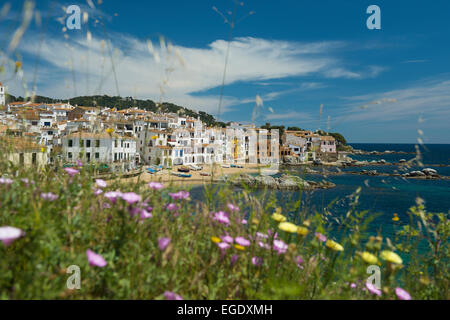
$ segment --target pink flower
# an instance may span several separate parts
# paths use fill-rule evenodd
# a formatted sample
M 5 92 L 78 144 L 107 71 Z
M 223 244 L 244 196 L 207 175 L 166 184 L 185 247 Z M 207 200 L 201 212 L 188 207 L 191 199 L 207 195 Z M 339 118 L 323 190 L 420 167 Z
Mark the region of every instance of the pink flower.
M 229 236 L 230 235 L 226 235 L 221 237 L 222 241 L 224 241 L 224 242 L 232 244 L 234 241 L 233 237 Z
M 163 188 L 164 187 L 162 183 L 154 182 L 150 182 L 149 184 L 148 182 L 148 186 L 152 189 L 155 190 L 159 190 Z
M 259 247 L 266 249 L 271 249 L 271 246 L 261 241 L 259 241 L 258 244 Z
M 403 300 L 411 300 L 411 297 L 409 293 L 405 290 L 399 287 L 398 286 L 395 290 L 396 296 L 397 294 L 398 299 Z
M 353 289 L 357 287 L 356 283 L 351 283 L 350 285 L 350 289 L 351 288 Z
M 233 266 L 237 261 L 239 257 L 236 253 L 235 256 L 234 254 L 231 258 L 231 266 Z
M 241 224 L 246 224 L 249 222 L 245 219 L 242 219 L 241 222 Z
M 83 162 L 81 160 L 77 159 L 76 161 L 76 165 L 79 167 L 82 167 L 83 166 Z
M 4 244 L 6 246 L 10 245 L 13 241 L 24 235 L 24 233 L 21 229 L 9 226 L 2 226 L 4 227 L 0 227 L 0 239 Z
M 29 179 L 25 178 L 22 178 L 21 180 L 24 184 L 28 186 L 29 182 Z
M 269 236 L 265 234 L 260 232 L 256 232 L 256 237 L 259 239 L 267 239 Z
M 232 212 L 238 212 L 240 210 L 238 206 L 233 205 L 232 203 L 228 203 L 227 205 L 228 209 Z
M 221 250 L 225 250 L 229 248 L 230 248 L 230 244 L 225 242 L 219 242 L 221 243 L 217 243 L 217 245 Z
M 100 189 L 95 190 L 94 193 L 93 191 L 94 195 L 96 195 L 96 196 L 101 194 L 104 192 Z
M 179 295 L 173 292 L 167 291 L 164 292 L 164 297 L 168 300 L 183 300 L 183 298 Z
M 214 217 L 213 220 L 218 221 L 220 223 L 228 225 L 230 222 L 230 221 L 228 216 L 229 215 L 222 211 L 218 211 L 220 212 L 214 213 Z
M 177 211 L 179 208 L 177 204 L 173 203 L 169 203 L 166 207 L 167 210 L 172 211 Z
M 109 191 L 104 194 L 104 196 L 108 199 L 113 203 L 115 203 L 117 199 L 118 198 L 123 194 L 119 191 Z
M 96 253 L 89 249 L 86 252 L 87 258 L 91 266 L 105 267 L 107 264 L 106 260 L 100 255 Z
M 189 192 L 185 191 L 180 191 L 176 193 L 169 193 L 169 196 L 171 196 L 173 200 L 183 199 L 187 199 L 189 196 L 190 195 Z
M 106 181 L 105 181 L 101 179 L 96 179 L 95 181 L 97 186 L 100 188 L 104 188 L 108 186 L 107 185 Z
M 315 236 L 318 240 L 322 242 L 326 242 L 327 240 L 326 236 L 320 233 L 316 232 L 315 235 Z
M 242 237 L 237 237 L 236 236 L 235 241 L 237 244 L 245 247 L 250 245 L 250 241 Z
M 158 239 L 158 244 L 161 251 L 164 251 L 166 249 L 170 242 L 171 241 L 170 238 L 166 237 L 165 237 Z
M 288 248 L 288 245 L 281 240 L 274 240 L 273 242 L 273 246 L 274 250 L 278 252 L 278 254 L 281 254 L 286 252 Z
M 258 266 L 262 265 L 263 259 L 260 257 L 255 257 L 257 256 L 251 258 L 253 259 L 251 260 L 253 265 Z
M 54 201 L 59 198 L 58 197 L 56 194 L 50 192 L 48 193 L 41 193 L 41 198 L 48 201 Z
M 295 261 L 298 267 L 298 268 L 303 269 L 303 266 L 302 265 L 304 261 L 300 256 L 296 256 L 298 257 L 295 257 Z
M 121 194 L 121 198 L 129 204 L 133 204 L 141 201 L 141 196 L 133 192 L 129 192 Z
M 374 284 L 367 282 L 366 283 L 366 287 L 370 293 L 374 294 L 378 296 L 381 296 L 381 290 L 377 289 Z
M 63 169 L 66 171 L 67 175 L 68 174 L 72 177 L 80 172 L 79 171 L 79 170 L 69 167 Z
M 148 218 L 152 218 L 152 213 L 151 213 L 144 209 L 142 209 L 140 215 L 140 219 L 143 220 Z
M 4 177 L 0 178 L 0 184 L 2 184 L 9 185 L 13 183 L 13 180 L 12 180 L 8 178 L 2 178 Z

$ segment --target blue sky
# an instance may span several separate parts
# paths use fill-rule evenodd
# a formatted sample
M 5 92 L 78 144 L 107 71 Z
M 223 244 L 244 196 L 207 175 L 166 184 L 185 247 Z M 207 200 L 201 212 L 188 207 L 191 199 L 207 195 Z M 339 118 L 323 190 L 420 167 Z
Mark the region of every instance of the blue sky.
M 361 0 L 333 1 L 264 1 L 248 0 L 237 6 L 237 20 L 254 12 L 237 24 L 232 37 L 220 120 L 279 124 L 342 132 L 350 142 L 382 142 L 415 143 L 419 137 L 428 143 L 450 143 L 450 29 L 448 25 L 450 2 L 444 0 L 424 1 L 365 1 Z M 216 115 L 228 41 L 229 27 L 219 13 L 213 10 L 214 5 L 229 21 L 236 2 L 231 0 L 165 1 L 125 1 L 105 0 L 99 5 L 97 0 L 87 1 L 57 1 L 41 0 L 34 5 L 41 18 L 36 20 L 35 12 L 17 48 L 7 51 L 15 32 L 23 22 L 23 1 L 10 1 L 11 7 L 0 19 L 1 64 L 6 67 L 0 78 L 14 95 L 23 95 L 36 84 L 37 94 L 65 98 L 76 95 L 109 94 L 172 102 Z M 82 23 L 81 30 L 62 30 L 67 16 L 63 9 L 73 3 L 89 14 L 87 23 Z M 381 30 L 368 30 L 366 8 L 373 3 L 381 8 Z M 23 73 L 14 74 L 13 62 L 19 59 L 23 62 Z M 256 107 L 255 98 L 258 94 L 263 99 L 263 106 Z M 112 70 L 111 57 L 114 64 L 118 87 Z M 258 110 L 256 118 L 252 118 L 254 108 Z

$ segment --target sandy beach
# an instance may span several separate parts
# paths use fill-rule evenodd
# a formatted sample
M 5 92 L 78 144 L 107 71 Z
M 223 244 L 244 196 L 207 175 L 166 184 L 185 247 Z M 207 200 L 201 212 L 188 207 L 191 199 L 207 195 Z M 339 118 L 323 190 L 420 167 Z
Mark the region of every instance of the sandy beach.
M 185 185 L 187 184 L 192 185 L 202 185 L 205 183 L 217 182 L 223 175 L 233 175 L 243 173 L 259 173 L 266 165 L 248 164 L 244 164 L 242 168 L 223 168 L 220 164 L 214 165 L 202 165 L 203 169 L 199 171 L 190 170 L 189 174 L 193 175 L 189 178 L 178 177 L 170 174 L 173 172 L 178 173 L 176 169 L 170 170 L 165 169 L 152 175 L 144 169 L 143 173 L 136 177 L 121 179 L 123 181 L 136 181 L 139 179 L 140 181 L 149 182 L 153 181 L 170 184 L 171 183 Z M 204 176 L 199 173 L 207 173 L 211 176 Z

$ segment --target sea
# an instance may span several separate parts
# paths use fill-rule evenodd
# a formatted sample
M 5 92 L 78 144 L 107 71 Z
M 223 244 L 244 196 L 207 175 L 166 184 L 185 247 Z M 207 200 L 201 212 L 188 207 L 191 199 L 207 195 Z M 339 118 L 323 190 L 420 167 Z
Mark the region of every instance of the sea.
M 373 170 L 389 173 L 400 173 L 427 168 L 435 169 L 441 176 L 450 176 L 450 144 L 428 144 L 419 146 L 422 159 L 423 167 L 414 166 L 405 171 L 396 165 L 371 165 L 360 167 L 341 168 L 342 173 L 338 175 L 328 175 L 325 179 L 336 184 L 335 188 L 305 192 L 279 191 L 273 191 L 281 204 L 285 203 L 285 199 L 301 198 L 302 209 L 322 213 L 326 210 L 333 216 L 339 217 L 345 215 L 352 206 L 352 200 L 350 196 L 361 186 L 360 195 L 356 210 L 361 211 L 368 210 L 369 215 L 373 215 L 374 219 L 368 226 L 366 231 L 374 235 L 380 234 L 386 237 L 393 237 L 396 230 L 409 221 L 407 213 L 410 207 L 414 206 L 418 197 L 425 201 L 426 210 L 430 212 L 441 212 L 450 213 L 450 180 L 436 180 L 406 179 L 394 176 L 373 176 L 345 173 L 346 171 Z M 397 163 L 402 159 L 409 160 L 416 157 L 416 146 L 412 144 L 356 144 L 349 144 L 355 149 L 367 151 L 384 151 L 407 152 L 407 154 L 401 154 L 395 153 L 379 155 L 351 155 L 350 157 L 356 160 L 366 160 L 370 161 L 384 159 L 388 162 Z M 324 180 L 323 174 L 309 174 L 305 175 L 303 167 L 290 166 L 281 168 L 283 172 L 288 172 L 293 175 L 297 175 L 308 180 Z M 194 188 L 191 192 L 194 199 L 202 199 L 203 188 Z M 400 220 L 396 223 L 392 219 L 396 213 Z M 326 169 L 317 165 L 314 170 Z M 326 170 L 339 170 L 327 166 Z

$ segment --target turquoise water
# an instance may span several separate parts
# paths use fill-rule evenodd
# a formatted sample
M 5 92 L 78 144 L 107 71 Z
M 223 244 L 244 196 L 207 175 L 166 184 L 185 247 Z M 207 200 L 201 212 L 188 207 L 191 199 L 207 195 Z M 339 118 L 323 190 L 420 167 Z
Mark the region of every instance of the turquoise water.
M 365 175 L 345 174 L 345 170 L 356 171 L 365 169 L 370 170 L 374 169 L 380 172 L 405 172 L 399 170 L 400 166 L 368 166 L 364 167 L 354 167 L 343 169 L 344 174 L 338 175 L 328 175 L 327 180 L 335 183 L 337 187 L 326 190 L 318 190 L 301 193 L 302 207 L 321 212 L 334 200 L 338 200 L 328 210 L 338 217 L 350 210 L 349 197 L 358 187 L 362 187 L 358 210 L 370 210 L 370 214 L 380 214 L 369 226 L 369 232 L 374 233 L 380 232 L 386 236 L 392 235 L 394 224 L 392 220 L 393 214 L 397 213 L 401 221 L 407 222 L 407 210 L 415 204 L 415 200 L 418 196 L 425 200 L 427 210 L 431 212 L 450 212 L 450 180 L 432 180 L 404 179 L 397 177 L 369 176 Z M 421 148 L 423 155 L 424 166 L 436 169 L 439 174 L 450 176 L 450 145 L 427 145 Z M 387 150 L 396 151 L 415 152 L 414 145 L 404 144 L 352 144 L 353 148 L 371 151 L 383 151 Z M 384 159 L 389 162 L 397 162 L 401 159 L 409 160 L 415 156 L 414 154 L 388 154 L 384 155 L 371 155 L 351 156 L 358 160 L 375 160 Z M 323 179 L 322 175 L 304 175 L 302 167 L 285 167 L 281 169 L 289 172 L 291 174 L 298 175 L 309 180 L 319 180 Z M 282 204 L 284 199 L 301 196 L 298 192 L 273 191 Z M 192 190 L 193 198 L 202 199 L 202 187 Z M 449 165 L 445 167 L 431 166 L 427 164 L 438 164 Z M 424 168 L 416 167 L 407 170 L 420 170 Z

